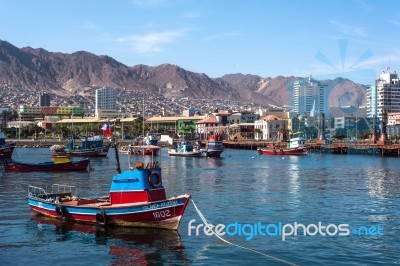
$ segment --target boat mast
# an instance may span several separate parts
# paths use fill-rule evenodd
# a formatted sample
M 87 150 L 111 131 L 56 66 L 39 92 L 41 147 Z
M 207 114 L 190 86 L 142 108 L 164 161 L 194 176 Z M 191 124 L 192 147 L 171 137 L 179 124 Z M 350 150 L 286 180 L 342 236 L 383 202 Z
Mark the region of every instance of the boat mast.
M 144 116 L 145 108 L 144 97 L 144 93 L 143 96 L 143 103 L 142 118 L 142 137 L 143 135 L 142 145 L 144 145 L 144 121 L 145 117 Z
M 117 164 L 117 171 L 119 175 L 121 172 L 119 157 L 117 145 L 117 143 L 114 138 L 114 147 L 115 153 Z

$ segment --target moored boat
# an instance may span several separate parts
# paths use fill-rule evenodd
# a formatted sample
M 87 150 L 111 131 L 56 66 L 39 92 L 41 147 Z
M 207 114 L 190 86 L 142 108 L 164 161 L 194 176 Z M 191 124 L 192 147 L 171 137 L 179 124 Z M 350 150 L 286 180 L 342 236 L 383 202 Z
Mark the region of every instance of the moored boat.
M 141 147 L 139 148 L 140 154 L 145 155 L 151 155 L 155 156 L 159 154 L 158 153 L 161 147 L 158 146 L 158 142 L 161 138 L 161 134 L 157 133 L 148 133 L 146 137 L 144 137 L 143 142 L 143 147 Z
M 76 145 L 73 140 L 69 141 L 66 145 L 66 147 L 58 145 L 54 145 L 50 147 L 52 156 L 57 156 L 64 155 L 74 157 L 106 157 L 109 151 L 110 145 L 103 145 L 103 135 L 97 135 L 92 137 L 87 137 L 83 140 L 81 145 Z
M 132 145 L 127 145 L 119 147 L 118 152 L 119 154 L 130 155 L 140 155 L 140 153 L 139 149 L 134 148 L 134 146 Z
M 14 142 L 10 143 L 6 143 L 4 133 L 2 132 L 0 132 L 0 159 L 9 159 L 11 158 L 16 145 L 16 143 Z
M 54 157 L 52 161 L 45 162 L 39 163 L 28 163 L 20 161 L 10 160 L 5 160 L 4 165 L 5 171 L 16 171 L 20 172 L 39 171 L 69 171 L 90 170 L 90 163 L 89 159 L 85 159 L 77 161 L 72 161 L 69 157 L 63 156 L 58 157 Z
M 118 151 L 120 154 L 131 155 L 148 155 L 157 156 L 159 151 L 161 147 L 160 146 L 150 145 L 129 145 L 125 146 L 121 146 L 118 150 Z
M 182 141 L 177 142 L 175 148 L 171 149 L 168 150 L 168 154 L 171 156 L 186 157 L 203 157 L 207 156 L 207 151 L 204 149 L 196 149 L 192 143 L 192 142 L 184 140 L 180 140 Z
M 67 185 L 57 184 L 52 185 L 50 189 L 29 185 L 27 199 L 30 207 L 33 211 L 51 217 L 78 222 L 102 225 L 103 226 L 119 226 L 148 227 L 177 230 L 191 195 L 187 194 L 167 198 L 164 186 L 162 181 L 161 168 L 158 163 L 151 160 L 146 163 L 141 161 L 135 163 L 134 167 L 122 172 L 118 166 L 118 173 L 112 179 L 109 193 L 105 197 L 93 198 L 82 198 L 77 195 L 76 187 Z M 117 162 L 119 162 L 118 153 L 116 150 Z
M 291 138 L 287 143 L 285 147 L 279 143 L 275 145 L 271 144 L 266 148 L 257 148 L 257 152 L 261 155 L 304 155 L 308 154 L 310 149 L 305 143 L 305 139 L 301 137 Z
M 224 148 L 223 142 L 221 136 L 213 134 L 209 136 L 206 143 L 206 156 L 209 157 L 220 157 L 222 152 L 223 152 Z

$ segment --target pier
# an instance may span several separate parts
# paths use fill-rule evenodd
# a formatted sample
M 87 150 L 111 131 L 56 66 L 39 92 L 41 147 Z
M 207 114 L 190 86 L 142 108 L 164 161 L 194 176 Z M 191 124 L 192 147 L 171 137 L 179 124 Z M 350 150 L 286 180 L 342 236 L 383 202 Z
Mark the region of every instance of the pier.
M 389 156 L 393 156 L 400 157 L 400 144 L 386 144 L 378 142 L 376 143 L 372 143 L 368 141 L 350 142 L 340 142 L 326 143 L 322 141 L 312 140 L 305 143 L 311 148 L 312 152 L 328 153 L 337 154 L 359 154 L 372 155 Z M 224 141 L 224 148 L 238 149 L 257 150 L 258 147 L 266 147 L 271 144 L 275 144 L 278 142 L 256 141 Z

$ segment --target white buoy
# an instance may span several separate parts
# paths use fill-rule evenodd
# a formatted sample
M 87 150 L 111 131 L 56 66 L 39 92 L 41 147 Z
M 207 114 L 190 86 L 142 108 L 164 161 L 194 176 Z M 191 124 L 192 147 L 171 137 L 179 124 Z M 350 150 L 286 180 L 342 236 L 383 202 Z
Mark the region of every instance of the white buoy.
M 252 158 L 253 159 L 255 159 L 254 155 Z

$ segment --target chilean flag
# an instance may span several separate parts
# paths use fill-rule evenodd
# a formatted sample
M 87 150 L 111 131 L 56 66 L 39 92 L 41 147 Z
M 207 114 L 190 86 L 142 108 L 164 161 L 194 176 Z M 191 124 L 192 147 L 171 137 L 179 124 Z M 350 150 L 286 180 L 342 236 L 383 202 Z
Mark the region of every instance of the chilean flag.
M 111 137 L 111 130 L 109 122 L 108 121 L 103 125 L 102 130 L 104 131 L 104 135 L 107 139 L 110 135 Z

